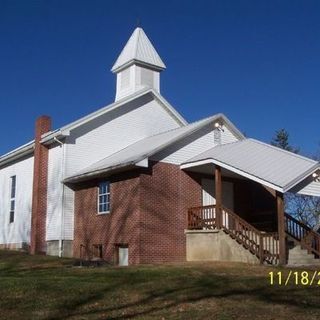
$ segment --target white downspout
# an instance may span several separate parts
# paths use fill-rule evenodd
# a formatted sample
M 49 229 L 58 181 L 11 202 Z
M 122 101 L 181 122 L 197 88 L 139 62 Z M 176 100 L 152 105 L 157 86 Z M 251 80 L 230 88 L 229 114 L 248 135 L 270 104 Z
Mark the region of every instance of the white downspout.
M 64 201 L 65 191 L 65 187 L 64 183 L 60 182 L 62 183 L 62 205 L 61 216 L 60 227 L 59 246 L 59 257 L 62 257 L 63 251 L 63 245 L 64 225 Z M 62 175 L 61 181 L 63 181 L 64 177 L 65 167 L 64 169 L 65 161 L 65 144 L 57 138 L 55 136 L 54 139 L 62 148 L 61 168 L 62 172 L 61 173 L 61 177 Z

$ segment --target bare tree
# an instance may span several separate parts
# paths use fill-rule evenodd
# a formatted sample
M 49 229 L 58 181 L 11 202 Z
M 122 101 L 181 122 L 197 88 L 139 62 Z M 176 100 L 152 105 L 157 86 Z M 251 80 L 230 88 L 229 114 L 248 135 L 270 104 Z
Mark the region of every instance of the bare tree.
M 286 211 L 299 220 L 314 229 L 318 231 L 320 228 L 320 197 L 316 197 L 312 196 L 302 195 L 288 192 L 284 195 Z M 275 135 L 270 143 L 273 145 L 291 152 L 299 153 L 299 149 L 291 145 L 289 141 L 289 133 L 285 129 L 281 129 L 276 131 Z M 320 143 L 319 145 L 319 149 L 313 158 L 318 161 L 320 160 Z

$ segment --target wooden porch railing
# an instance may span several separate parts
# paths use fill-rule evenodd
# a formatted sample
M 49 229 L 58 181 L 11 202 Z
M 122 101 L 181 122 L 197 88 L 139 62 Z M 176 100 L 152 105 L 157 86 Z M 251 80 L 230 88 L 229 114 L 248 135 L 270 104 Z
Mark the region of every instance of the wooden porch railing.
M 257 229 L 241 218 L 230 210 L 222 206 L 220 210 L 216 210 L 215 204 L 210 206 L 196 207 L 188 209 L 188 229 L 217 229 L 217 223 L 216 214 L 220 212 L 219 223 L 224 231 L 253 254 L 258 257 L 261 263 L 268 262 L 266 263 L 275 264 L 279 262 L 279 242 L 277 233 L 266 233 Z
M 214 229 L 215 227 L 216 221 L 215 216 L 216 218 L 216 206 L 214 205 L 207 205 L 209 206 L 194 207 L 189 209 L 188 212 L 188 229 Z
M 285 223 L 286 233 L 300 243 L 301 247 L 308 250 L 308 252 L 315 254 L 319 257 L 320 255 L 320 235 L 309 227 L 291 216 L 285 213 Z

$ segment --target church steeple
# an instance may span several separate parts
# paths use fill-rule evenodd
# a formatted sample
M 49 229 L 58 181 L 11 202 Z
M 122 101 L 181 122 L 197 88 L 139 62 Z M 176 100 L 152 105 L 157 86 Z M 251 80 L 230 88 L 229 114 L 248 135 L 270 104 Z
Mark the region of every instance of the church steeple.
M 116 101 L 145 87 L 149 87 L 159 92 L 160 90 L 160 71 L 166 68 L 163 62 L 142 28 L 137 27 L 129 39 L 112 68 L 111 71 L 117 75 Z

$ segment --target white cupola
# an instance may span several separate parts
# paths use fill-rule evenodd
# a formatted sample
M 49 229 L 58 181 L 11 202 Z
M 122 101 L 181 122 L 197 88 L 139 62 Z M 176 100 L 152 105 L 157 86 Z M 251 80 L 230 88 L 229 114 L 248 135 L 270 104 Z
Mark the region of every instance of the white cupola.
M 116 74 L 117 78 L 116 83 L 116 94 L 115 101 L 116 101 L 135 92 L 144 88 L 151 88 L 160 93 L 160 72 L 166 67 L 142 28 L 137 27 L 129 39 L 119 56 L 112 68 L 111 71 Z

